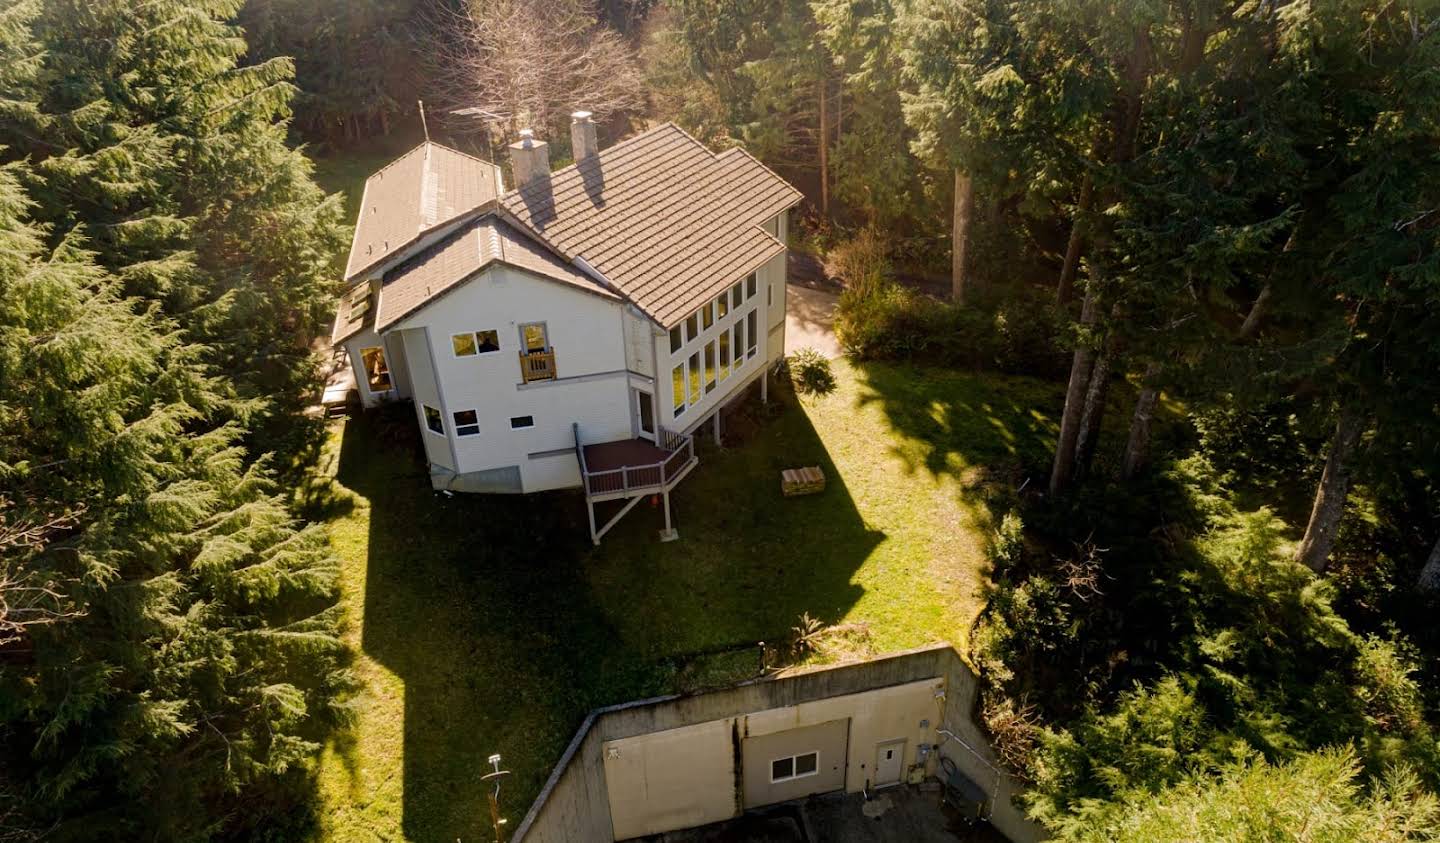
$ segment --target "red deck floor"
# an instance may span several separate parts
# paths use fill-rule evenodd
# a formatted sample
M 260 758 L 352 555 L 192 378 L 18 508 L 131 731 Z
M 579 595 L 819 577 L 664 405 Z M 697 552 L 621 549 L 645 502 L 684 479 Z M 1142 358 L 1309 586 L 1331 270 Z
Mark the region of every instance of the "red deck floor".
M 584 455 L 587 468 L 591 473 L 618 469 L 628 466 L 634 467 L 652 465 L 662 462 L 669 456 L 669 452 L 662 449 L 647 440 L 637 439 L 629 439 L 588 445 L 584 445 Z

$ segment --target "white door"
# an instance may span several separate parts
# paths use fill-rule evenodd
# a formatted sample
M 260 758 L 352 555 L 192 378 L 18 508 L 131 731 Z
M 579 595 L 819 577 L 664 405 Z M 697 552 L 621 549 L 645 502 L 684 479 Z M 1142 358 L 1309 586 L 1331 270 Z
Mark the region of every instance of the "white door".
M 632 389 L 632 411 L 635 419 L 634 426 L 638 437 L 654 441 L 656 438 L 654 408 L 652 397 L 650 393 L 637 389 Z
M 874 786 L 881 787 L 900 783 L 901 779 L 906 741 L 902 739 L 878 744 L 874 772 Z

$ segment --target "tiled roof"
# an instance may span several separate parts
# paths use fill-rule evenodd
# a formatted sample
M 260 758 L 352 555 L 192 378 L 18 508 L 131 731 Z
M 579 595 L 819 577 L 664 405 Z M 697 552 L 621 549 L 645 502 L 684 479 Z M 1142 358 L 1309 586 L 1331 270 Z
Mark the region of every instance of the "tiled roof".
M 388 271 L 384 277 L 374 324 L 377 331 L 382 332 L 438 296 L 459 284 L 492 263 L 502 263 L 609 298 L 618 299 L 616 294 L 554 256 L 547 250 L 492 214 L 487 214 L 462 225 L 454 232 Z
M 759 226 L 801 200 L 799 192 L 743 150 L 733 149 L 717 155 L 673 124 L 666 124 L 631 138 L 502 197 L 501 207 L 565 257 L 584 260 L 664 327 L 672 327 L 702 303 L 783 251 L 784 246 Z
M 384 167 L 367 179 L 345 274 L 346 280 L 351 280 L 398 252 L 428 231 L 496 198 L 501 186 L 500 169 L 493 164 L 435 143 L 426 141 Z

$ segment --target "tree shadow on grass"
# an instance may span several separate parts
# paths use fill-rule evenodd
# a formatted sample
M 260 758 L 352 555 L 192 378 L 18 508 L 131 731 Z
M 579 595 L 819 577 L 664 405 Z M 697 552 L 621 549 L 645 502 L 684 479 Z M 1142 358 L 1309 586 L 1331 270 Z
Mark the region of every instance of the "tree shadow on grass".
M 784 635 L 800 613 L 837 618 L 860 597 L 850 578 L 882 536 L 867 530 L 804 413 L 793 407 L 767 422 L 743 448 L 701 450 L 701 463 L 673 496 L 681 540 L 659 544 L 660 514 L 643 502 L 595 550 L 589 543 L 582 498 L 576 492 L 503 497 L 433 494 L 414 443 L 387 444 L 374 414 L 348 422 L 342 440 L 337 481 L 371 503 L 361 648 L 404 681 L 403 831 L 414 840 L 480 839 L 488 816 L 481 776 L 490 753 L 501 752 L 513 774 L 505 783 L 505 812 L 514 823 L 533 799 L 586 711 L 596 706 L 670 692 L 685 685 L 686 663 L 697 653 L 754 645 L 758 640 Z M 800 464 L 821 464 L 831 476 L 831 488 L 813 498 L 781 499 L 778 470 Z

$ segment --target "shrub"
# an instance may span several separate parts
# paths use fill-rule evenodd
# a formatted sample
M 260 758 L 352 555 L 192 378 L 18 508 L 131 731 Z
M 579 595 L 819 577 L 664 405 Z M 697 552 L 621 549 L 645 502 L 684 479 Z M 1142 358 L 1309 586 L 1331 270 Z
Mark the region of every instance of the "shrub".
M 891 266 L 880 236 L 874 228 L 864 228 L 852 238 L 837 245 L 828 255 L 832 270 L 848 291 L 863 298 L 872 294 L 892 277 Z
M 829 360 L 813 348 L 803 348 L 785 358 L 787 369 L 792 384 L 798 392 L 810 394 L 826 394 L 834 390 L 836 382 Z

